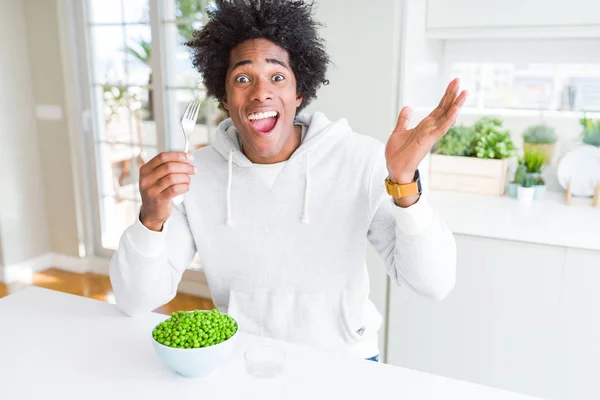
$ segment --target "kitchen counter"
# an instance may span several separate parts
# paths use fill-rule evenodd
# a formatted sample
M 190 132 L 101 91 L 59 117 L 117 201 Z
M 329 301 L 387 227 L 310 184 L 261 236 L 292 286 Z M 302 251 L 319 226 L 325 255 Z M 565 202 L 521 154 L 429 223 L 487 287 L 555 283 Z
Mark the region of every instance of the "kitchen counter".
M 530 205 L 523 205 L 513 198 L 506 196 L 491 196 L 439 191 L 429 191 L 428 198 L 433 207 L 438 210 L 449 227 L 455 234 L 459 234 L 574 248 L 600 251 L 600 207 L 593 207 L 584 203 L 575 203 L 570 206 L 565 205 L 565 193 L 547 192 L 544 200 L 535 201 Z M 585 198 L 577 201 L 586 202 Z

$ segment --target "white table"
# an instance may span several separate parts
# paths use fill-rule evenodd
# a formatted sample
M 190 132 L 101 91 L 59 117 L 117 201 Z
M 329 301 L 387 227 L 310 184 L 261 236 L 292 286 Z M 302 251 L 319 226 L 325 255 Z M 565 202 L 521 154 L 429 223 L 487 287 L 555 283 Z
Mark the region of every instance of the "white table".
M 186 379 L 167 369 L 154 353 L 151 343 L 151 331 L 156 324 L 168 316 L 152 313 L 132 318 L 126 316 L 114 305 L 90 299 L 34 287 L 30 287 L 0 299 L 0 398 L 13 400 L 28 399 L 161 399 L 376 399 L 401 399 L 524 400 L 533 398 L 495 389 L 374 362 L 361 360 L 241 333 L 236 350 L 230 360 L 221 370 L 206 378 Z M 243 356 L 245 349 L 267 342 L 283 347 L 287 354 L 285 373 L 275 380 L 262 380 L 248 376 L 244 370 Z

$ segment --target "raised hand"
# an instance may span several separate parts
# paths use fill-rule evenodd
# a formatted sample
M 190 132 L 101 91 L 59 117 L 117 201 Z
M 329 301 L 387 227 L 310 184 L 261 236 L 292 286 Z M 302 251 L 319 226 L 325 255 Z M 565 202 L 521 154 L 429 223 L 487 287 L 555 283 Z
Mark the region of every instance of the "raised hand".
M 385 152 L 386 162 L 390 180 L 395 183 L 402 184 L 412 182 L 416 170 L 419 164 L 434 145 L 449 129 L 455 122 L 459 112 L 467 97 L 467 92 L 463 91 L 458 95 L 460 79 L 456 78 L 449 84 L 445 93 L 437 107 L 413 129 L 407 129 L 412 110 L 408 107 L 403 107 L 399 115 L 397 125 L 387 143 Z
M 142 199 L 142 204 L 140 214 L 140 221 L 149 229 L 156 231 L 161 231 L 164 223 L 170 217 L 172 209 L 172 198 L 189 191 L 190 175 L 195 174 L 195 168 L 191 163 L 192 159 L 191 155 L 181 152 L 164 152 L 159 154 L 140 168 L 140 174 L 139 187 Z

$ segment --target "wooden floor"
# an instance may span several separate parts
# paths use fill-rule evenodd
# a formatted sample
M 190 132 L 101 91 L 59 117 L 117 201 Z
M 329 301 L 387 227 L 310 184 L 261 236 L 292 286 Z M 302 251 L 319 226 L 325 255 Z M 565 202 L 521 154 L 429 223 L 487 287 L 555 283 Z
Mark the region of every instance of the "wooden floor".
M 51 289 L 63 292 L 109 302 L 114 303 L 111 284 L 108 276 L 90 273 L 80 274 L 69 272 L 53 268 L 51 268 L 34 274 L 32 285 Z M 170 314 L 175 311 L 201 309 L 210 309 L 214 308 L 213 302 L 209 299 L 202 298 L 182 293 L 178 293 L 176 297 L 170 302 L 154 311 L 166 314 Z M 22 282 L 16 282 L 8 285 L 0 282 L 0 298 L 30 285 Z

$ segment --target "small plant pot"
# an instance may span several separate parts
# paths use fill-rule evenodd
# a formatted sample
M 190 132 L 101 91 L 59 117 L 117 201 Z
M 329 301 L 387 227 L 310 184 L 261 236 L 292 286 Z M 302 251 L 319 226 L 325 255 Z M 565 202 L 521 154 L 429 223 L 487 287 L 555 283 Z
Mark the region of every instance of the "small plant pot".
M 509 183 L 508 186 L 507 191 L 509 196 L 513 198 L 517 198 L 518 189 L 520 185 L 519 183 Z
M 525 187 L 522 186 L 518 187 L 517 197 L 519 202 L 523 204 L 531 204 L 534 198 L 535 192 L 535 187 Z
M 546 186 L 544 185 L 536 185 L 535 187 L 534 185 L 535 191 L 534 196 L 534 200 L 543 200 L 545 196 L 546 192 Z

